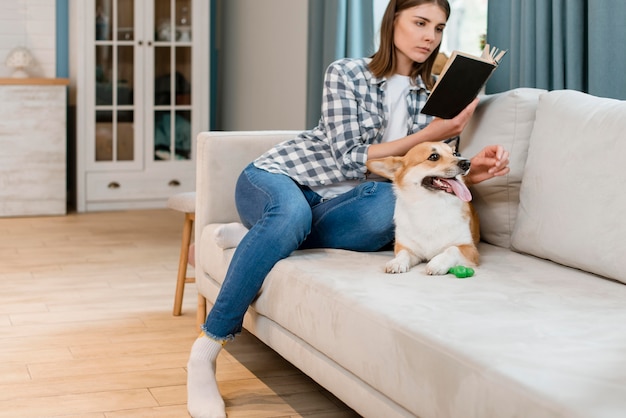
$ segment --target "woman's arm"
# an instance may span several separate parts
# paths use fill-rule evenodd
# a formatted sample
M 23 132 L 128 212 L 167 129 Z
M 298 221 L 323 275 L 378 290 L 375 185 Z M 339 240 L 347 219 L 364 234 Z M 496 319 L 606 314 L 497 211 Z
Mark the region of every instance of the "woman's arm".
M 381 158 L 389 156 L 402 156 L 418 143 L 429 141 L 439 141 L 457 136 L 461 133 L 471 118 L 478 104 L 479 100 L 478 98 L 471 103 L 458 115 L 451 119 L 446 119 L 436 118 L 425 128 L 408 136 L 389 142 L 370 145 L 368 151 L 368 159 Z
M 332 63 L 327 69 L 324 80 L 324 87 L 322 101 L 322 115 L 319 128 L 323 130 L 338 168 L 349 178 L 358 178 L 364 176 L 366 171 L 367 149 L 377 133 L 377 124 L 382 124 L 382 119 L 375 113 L 371 114 L 363 110 L 369 106 L 375 108 L 376 103 L 366 103 L 359 106 L 360 101 L 367 100 L 368 96 L 362 83 L 358 87 L 355 79 L 363 69 L 360 62 L 344 59 Z

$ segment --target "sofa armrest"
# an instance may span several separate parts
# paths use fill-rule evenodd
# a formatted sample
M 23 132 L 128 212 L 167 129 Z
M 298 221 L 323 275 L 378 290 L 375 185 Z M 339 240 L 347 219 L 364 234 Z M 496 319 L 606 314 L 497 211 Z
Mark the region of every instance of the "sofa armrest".
M 239 221 L 234 199 L 234 189 L 238 177 L 245 166 L 276 144 L 285 140 L 295 137 L 300 131 L 263 131 L 219 132 L 202 132 L 197 136 L 196 189 L 196 217 L 195 224 L 196 237 L 200 237 L 200 230 L 209 223 L 225 223 Z

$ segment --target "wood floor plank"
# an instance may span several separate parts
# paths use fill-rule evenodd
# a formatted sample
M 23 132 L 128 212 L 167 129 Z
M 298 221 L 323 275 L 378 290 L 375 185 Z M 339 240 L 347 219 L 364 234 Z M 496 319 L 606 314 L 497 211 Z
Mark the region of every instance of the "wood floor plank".
M 16 399 L 8 401 L 0 401 L 0 418 L 31 418 L 53 417 L 66 414 L 70 411 L 75 414 L 84 414 L 98 412 L 116 411 L 122 408 L 133 409 L 157 406 L 156 402 L 147 389 L 134 389 L 136 390 L 113 391 L 55 396 L 51 397 L 38 397 L 26 399 Z
M 9 338 L 22 337 L 27 338 L 39 336 L 44 339 L 53 343 L 60 343 L 56 333 L 62 334 L 85 333 L 87 336 L 93 330 L 99 330 L 104 333 L 108 330 L 123 329 L 132 329 L 145 328 L 145 324 L 138 318 L 110 318 L 106 320 L 89 322 L 87 329 L 84 323 L 79 322 L 61 323 L 57 324 L 35 323 L 27 325 L 14 326 L 9 323 L 8 326 L 0 326 L 0 339 L 5 338 Z M 84 339 L 87 338 L 81 334 L 73 334 Z
M 113 361 L 109 358 L 82 359 L 76 360 L 45 363 L 33 363 L 29 364 L 29 370 L 33 379 L 49 379 L 53 378 L 64 379 L 71 379 L 79 376 L 103 374 L 120 373 L 128 371 L 149 370 L 156 370 L 164 368 L 173 368 L 185 366 L 188 356 L 187 350 L 173 353 L 161 353 L 146 355 L 128 355 L 117 358 Z
M 23 418 L 178 418 L 188 416 L 186 409 L 186 365 L 190 347 L 197 335 L 195 324 L 196 292 L 194 284 L 185 286 L 182 316 L 173 317 L 172 310 L 183 218 L 181 214 L 170 210 L 139 210 L 25 218 L 0 218 L 0 417 Z M 228 344 L 218 359 L 218 381 L 226 402 L 229 417 L 290 418 L 354 418 L 359 416 L 251 335 L 245 331 L 234 343 Z
M 143 370 L 129 372 L 78 376 L 74 376 L 70 379 L 58 379 L 54 378 L 29 380 L 20 383 L 16 382 L 0 384 L 0 401 L 8 401 L 18 399 L 30 399 L 40 397 L 49 398 L 71 394 L 76 395 L 80 394 L 139 389 L 151 389 L 156 388 L 178 386 L 185 390 L 186 372 L 184 368 L 171 369 Z M 180 396 L 175 403 L 180 403 Z
M 74 358 L 79 359 L 118 358 L 126 356 L 143 356 L 145 357 L 157 354 L 180 353 L 187 355 L 189 350 L 181 344 L 179 338 L 164 337 L 146 343 L 146 341 L 137 341 L 117 343 L 110 343 L 105 345 L 99 344 L 94 344 L 74 346 L 69 347 Z M 195 338 L 184 337 L 188 342 L 189 348 Z
M 6 300 L 0 308 L 0 314 L 32 313 L 40 313 L 47 312 L 47 304 L 42 302 L 37 302 L 31 301 L 32 299 L 20 296 L 11 298 L 5 297 Z
M 0 363 L 0 384 L 11 384 L 19 382 L 26 382 L 30 381 L 30 377 L 27 366 L 23 363 L 17 362 L 9 362 L 5 361 Z
M 23 362 L 27 364 L 31 364 L 39 362 L 49 362 L 66 361 L 72 359 L 72 354 L 68 348 L 64 346 L 51 347 L 45 346 L 41 346 L 33 347 L 28 345 L 22 344 L 17 340 L 17 344 L 13 341 L 4 341 L 2 351 L 0 351 L 0 363 L 7 362 Z
M 149 408 L 141 408 L 123 411 L 109 412 L 105 414 L 105 418 L 179 418 L 188 416 L 186 406 L 178 404 L 170 406 Z

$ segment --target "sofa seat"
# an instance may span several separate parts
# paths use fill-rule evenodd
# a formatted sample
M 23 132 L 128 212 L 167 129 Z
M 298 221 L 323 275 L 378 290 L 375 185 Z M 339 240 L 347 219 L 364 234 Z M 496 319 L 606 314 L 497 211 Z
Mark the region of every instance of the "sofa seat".
M 460 417 L 615 417 L 615 400 L 626 386 L 626 369 L 618 366 L 625 359 L 626 333 L 615 332 L 615 324 L 626 324 L 626 286 L 582 271 L 485 243 L 480 243 L 482 263 L 472 278 L 458 279 L 451 275 L 436 277 L 426 275 L 421 264 L 406 274 L 392 275 L 384 273 L 384 263 L 392 257 L 392 252 L 360 253 L 342 250 L 300 250 L 274 266 L 250 312 L 280 327 L 294 338 L 305 341 L 342 375 L 349 374 L 349 380 L 372 388 L 383 396 L 390 407 L 389 416 Z M 215 282 L 215 292 L 222 281 L 234 249 L 223 250 L 213 243 L 213 231 L 220 224 L 210 224 L 201 233 L 202 267 Z M 622 412 L 626 412 L 626 398 L 622 398 Z M 602 414 L 604 404 L 612 409 Z

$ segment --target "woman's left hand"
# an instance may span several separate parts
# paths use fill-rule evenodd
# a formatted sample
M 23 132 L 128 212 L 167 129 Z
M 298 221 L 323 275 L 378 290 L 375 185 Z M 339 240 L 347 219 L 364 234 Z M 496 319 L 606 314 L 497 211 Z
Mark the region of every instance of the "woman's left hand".
M 466 178 L 469 184 L 477 184 L 488 179 L 498 176 L 502 176 L 508 174 L 510 170 L 509 165 L 509 152 L 499 145 L 491 145 L 484 148 L 471 159 L 471 168 Z

